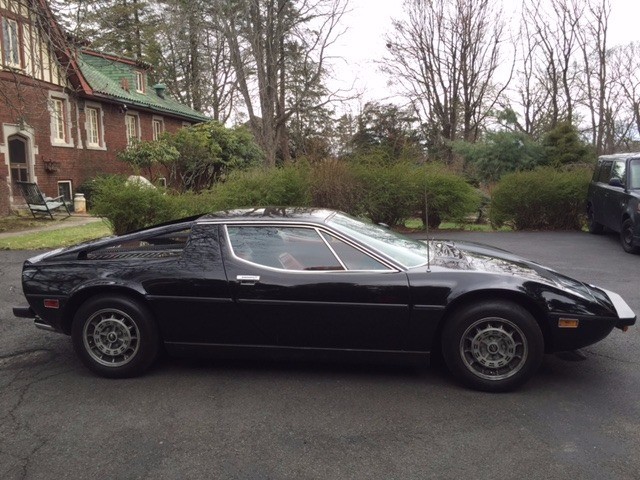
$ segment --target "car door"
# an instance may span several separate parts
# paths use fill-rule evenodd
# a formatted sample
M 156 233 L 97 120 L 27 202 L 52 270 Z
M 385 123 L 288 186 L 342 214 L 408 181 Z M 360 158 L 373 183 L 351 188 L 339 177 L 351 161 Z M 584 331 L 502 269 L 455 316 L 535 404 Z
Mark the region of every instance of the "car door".
M 406 273 L 390 266 L 325 231 L 311 226 L 263 225 L 228 225 L 223 254 L 224 263 L 234 296 L 240 308 L 261 330 L 277 332 L 277 346 L 322 349 L 401 350 L 409 319 L 409 289 Z
M 626 159 L 613 161 L 609 181 L 616 178 L 622 182 L 622 186 L 615 186 L 607 184 L 606 202 L 604 207 L 604 211 L 608 221 L 605 225 L 614 230 L 619 232 L 621 228 L 622 218 L 627 196 L 626 189 Z
M 197 224 L 192 227 L 188 242 L 181 257 L 176 261 L 166 265 L 164 269 L 143 282 L 149 300 L 159 324 L 165 342 L 175 348 L 197 344 L 201 346 L 214 345 L 254 345 L 261 346 L 275 344 L 275 332 L 257 329 L 240 310 L 237 304 L 233 299 L 222 262 L 218 238 L 219 226 L 215 224 Z
M 591 199 L 593 206 L 594 219 L 597 223 L 608 226 L 609 223 L 606 208 L 610 194 L 610 186 L 608 185 L 613 163 L 611 160 L 603 160 L 598 170 L 599 173 L 597 178 L 594 178 L 594 185 L 592 191 L 592 197 Z

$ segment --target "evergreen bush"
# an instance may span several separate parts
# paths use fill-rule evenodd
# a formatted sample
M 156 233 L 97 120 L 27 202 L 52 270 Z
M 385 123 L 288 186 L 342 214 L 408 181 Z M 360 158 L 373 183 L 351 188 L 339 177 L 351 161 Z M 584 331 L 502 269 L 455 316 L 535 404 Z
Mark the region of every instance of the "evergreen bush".
M 178 217 L 172 198 L 156 188 L 147 186 L 134 182 L 127 182 L 126 178 L 118 176 L 106 176 L 95 179 L 92 185 L 93 190 L 92 195 L 93 206 L 92 213 L 105 218 L 108 222 L 113 232 L 118 235 L 170 220 Z
M 532 229 L 536 230 L 553 229 L 577 230 L 582 229 L 586 195 L 591 174 L 590 169 L 580 168 L 561 171 L 548 167 L 532 171 L 512 173 L 504 176 L 492 193 L 490 220 L 494 227 L 509 225 L 518 230 Z
M 213 198 L 211 205 L 215 210 L 222 210 L 234 208 L 271 205 L 276 206 L 307 206 L 311 205 L 309 170 L 306 165 L 290 166 L 269 169 L 261 168 L 232 172 L 224 182 L 216 184 L 210 192 Z

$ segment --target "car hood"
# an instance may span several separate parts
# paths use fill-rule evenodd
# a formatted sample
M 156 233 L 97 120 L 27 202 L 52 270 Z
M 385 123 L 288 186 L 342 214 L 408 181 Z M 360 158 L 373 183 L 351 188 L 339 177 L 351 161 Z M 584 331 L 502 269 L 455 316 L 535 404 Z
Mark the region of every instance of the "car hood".
M 542 270 L 549 270 L 537 264 L 504 250 L 479 243 L 444 240 L 430 240 L 428 242 L 432 267 L 443 267 L 449 269 L 471 271 L 478 271 L 500 273 L 506 273 L 529 276 L 539 276 Z
M 430 240 L 429 244 L 431 255 L 430 267 L 449 270 L 472 271 L 517 276 L 526 281 L 533 281 L 550 285 L 565 291 L 569 291 L 584 298 L 595 301 L 609 308 L 613 308 L 610 300 L 603 290 L 599 288 L 563 275 L 549 268 L 501 249 L 478 243 L 443 240 Z

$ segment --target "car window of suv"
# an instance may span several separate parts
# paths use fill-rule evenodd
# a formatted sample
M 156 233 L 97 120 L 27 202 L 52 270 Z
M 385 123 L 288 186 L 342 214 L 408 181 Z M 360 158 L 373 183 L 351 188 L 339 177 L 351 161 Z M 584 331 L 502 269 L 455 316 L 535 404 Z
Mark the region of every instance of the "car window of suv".
M 630 170 L 629 173 L 629 188 L 634 189 L 640 189 L 640 159 L 638 160 L 632 160 L 629 165 Z
M 626 183 L 626 160 L 620 160 L 614 162 L 611 172 L 610 179 L 617 178 L 621 181 L 623 185 Z
M 599 182 L 608 183 L 610 179 L 610 176 L 612 168 L 612 161 L 604 161 L 600 169 L 600 174 L 598 180 Z
M 250 262 L 265 266 L 279 269 L 303 271 L 330 271 L 345 270 L 340 262 L 331 251 L 315 229 L 297 227 L 261 226 L 228 226 L 227 229 L 232 249 L 237 257 Z

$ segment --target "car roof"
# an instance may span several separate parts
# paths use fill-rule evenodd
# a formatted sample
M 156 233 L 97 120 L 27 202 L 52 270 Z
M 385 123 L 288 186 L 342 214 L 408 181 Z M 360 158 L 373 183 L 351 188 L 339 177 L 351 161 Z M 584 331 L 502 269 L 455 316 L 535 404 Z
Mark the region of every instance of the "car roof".
M 640 152 L 631 152 L 629 153 L 621 153 L 617 154 L 603 155 L 598 157 L 599 161 L 606 160 L 622 160 L 627 159 L 640 158 Z
M 285 222 L 304 223 L 308 222 L 319 223 L 325 223 L 337 212 L 333 210 L 317 208 L 301 207 L 260 207 L 256 208 L 236 209 L 216 212 L 204 215 L 199 218 L 197 222 L 200 223 L 222 222 L 229 221 Z

